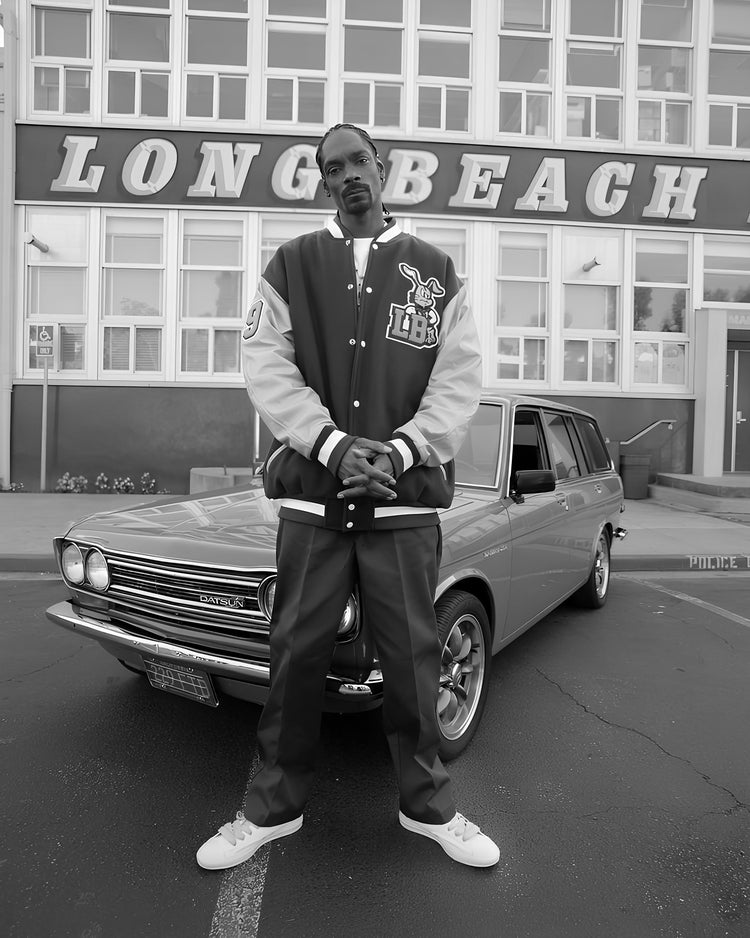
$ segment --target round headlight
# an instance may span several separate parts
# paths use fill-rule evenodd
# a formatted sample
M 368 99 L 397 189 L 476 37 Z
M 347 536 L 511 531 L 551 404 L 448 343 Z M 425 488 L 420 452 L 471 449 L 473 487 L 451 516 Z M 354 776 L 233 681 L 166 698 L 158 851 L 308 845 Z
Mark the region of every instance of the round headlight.
M 270 576 L 260 584 L 258 592 L 258 601 L 260 609 L 264 616 L 270 621 L 273 609 L 277 580 L 276 576 Z
M 70 582 L 74 584 L 81 584 L 84 579 L 84 566 L 82 553 L 77 545 L 72 543 L 67 545 L 62 552 L 61 561 L 62 571 L 65 578 Z
M 347 636 L 354 630 L 357 624 L 357 605 L 353 593 L 348 599 L 341 619 L 337 631 L 337 637 L 340 638 Z
M 85 566 L 87 579 L 93 588 L 100 591 L 104 591 L 108 588 L 110 581 L 109 571 L 105 557 L 99 550 L 94 549 L 87 555 Z

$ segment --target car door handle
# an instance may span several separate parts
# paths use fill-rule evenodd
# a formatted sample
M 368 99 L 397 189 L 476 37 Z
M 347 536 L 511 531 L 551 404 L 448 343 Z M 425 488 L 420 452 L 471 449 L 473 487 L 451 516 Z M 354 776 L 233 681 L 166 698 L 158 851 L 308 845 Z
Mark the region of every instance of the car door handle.
M 555 494 L 555 497 L 557 502 L 567 511 L 569 510 L 568 500 L 566 495 L 562 493 Z
M 602 494 L 603 489 L 600 483 L 595 483 L 593 487 L 596 494 Z

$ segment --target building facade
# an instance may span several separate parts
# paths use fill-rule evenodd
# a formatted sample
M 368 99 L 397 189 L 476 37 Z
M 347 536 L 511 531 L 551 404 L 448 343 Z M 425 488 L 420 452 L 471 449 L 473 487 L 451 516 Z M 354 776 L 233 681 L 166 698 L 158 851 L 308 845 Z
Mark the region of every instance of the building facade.
M 88 477 L 151 474 L 173 492 L 185 491 L 191 466 L 247 465 L 265 450 L 240 375 L 239 343 L 245 311 L 259 275 L 278 244 L 324 223 L 330 211 L 314 160 L 315 143 L 328 126 L 343 120 L 362 125 L 378 142 L 387 175 L 385 202 L 406 229 L 443 247 L 468 285 L 484 347 L 484 385 L 573 402 L 596 414 L 615 449 L 648 453 L 655 471 L 710 475 L 750 471 L 750 256 L 750 0 L 267 0 L 18 0 L 4 3 L 6 38 L 6 132 L 16 140 L 2 175 L 11 205 L 1 261 L 10 275 L 2 293 L 3 447 L 7 453 L 0 477 L 38 488 L 44 372 L 48 382 L 47 463 L 51 481 L 66 472 Z

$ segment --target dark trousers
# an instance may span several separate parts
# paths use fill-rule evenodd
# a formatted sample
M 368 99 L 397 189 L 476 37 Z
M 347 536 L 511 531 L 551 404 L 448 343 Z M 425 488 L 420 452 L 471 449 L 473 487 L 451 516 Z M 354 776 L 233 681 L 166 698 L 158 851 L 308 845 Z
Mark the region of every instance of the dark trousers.
M 455 813 L 450 780 L 438 756 L 439 739 L 436 712 L 441 653 L 433 606 L 440 550 L 440 530 L 437 526 L 347 534 L 282 519 L 277 540 L 278 581 L 271 624 L 271 687 L 257 730 L 262 765 L 252 782 L 245 808 L 246 818 L 264 827 L 291 820 L 302 813 L 313 777 L 325 683 L 341 613 L 356 581 L 359 585 L 361 602 L 377 649 L 384 678 L 383 724 L 399 783 L 401 811 L 413 819 L 436 824 L 448 822 Z

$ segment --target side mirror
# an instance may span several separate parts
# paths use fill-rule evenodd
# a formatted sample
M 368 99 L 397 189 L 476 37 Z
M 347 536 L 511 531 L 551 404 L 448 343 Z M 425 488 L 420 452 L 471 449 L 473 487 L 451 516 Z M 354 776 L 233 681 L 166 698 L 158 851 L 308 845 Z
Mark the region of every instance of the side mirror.
M 555 473 L 551 470 L 519 470 L 514 473 L 512 481 L 511 496 L 519 503 L 523 501 L 524 496 L 538 493 L 555 491 L 556 481 Z

